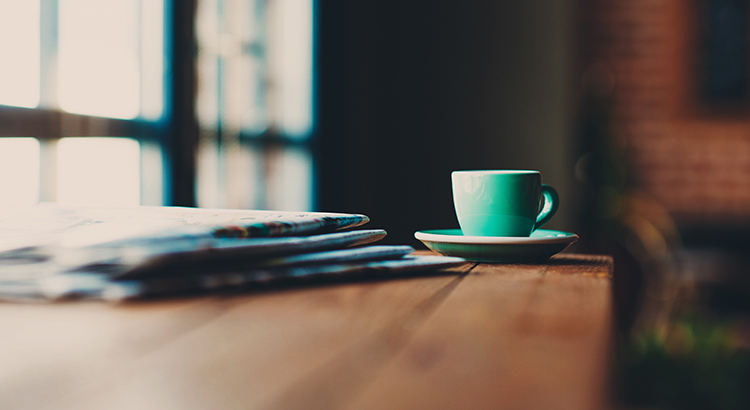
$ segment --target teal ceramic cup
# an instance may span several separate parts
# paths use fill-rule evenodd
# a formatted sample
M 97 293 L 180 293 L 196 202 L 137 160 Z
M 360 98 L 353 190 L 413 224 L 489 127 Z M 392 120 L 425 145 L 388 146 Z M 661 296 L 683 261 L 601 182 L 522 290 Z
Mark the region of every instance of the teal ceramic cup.
M 454 205 L 460 228 L 465 236 L 509 236 L 526 237 L 550 220 L 557 210 L 559 203 L 558 193 L 551 187 L 541 183 L 541 172 L 532 170 L 477 170 L 473 171 L 455 171 L 451 174 Z

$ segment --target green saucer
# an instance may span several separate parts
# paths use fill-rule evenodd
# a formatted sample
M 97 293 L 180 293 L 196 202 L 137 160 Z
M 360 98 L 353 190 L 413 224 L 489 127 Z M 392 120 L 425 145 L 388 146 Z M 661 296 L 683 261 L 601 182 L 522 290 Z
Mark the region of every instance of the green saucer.
M 423 243 L 430 249 L 446 256 L 457 256 L 468 260 L 484 262 L 538 262 L 543 261 L 564 250 L 571 244 L 578 240 L 578 235 L 562 231 L 539 229 L 535 231 L 528 237 L 500 237 L 478 236 L 464 236 L 460 229 L 449 229 L 445 230 L 429 230 L 416 232 L 414 237 Z

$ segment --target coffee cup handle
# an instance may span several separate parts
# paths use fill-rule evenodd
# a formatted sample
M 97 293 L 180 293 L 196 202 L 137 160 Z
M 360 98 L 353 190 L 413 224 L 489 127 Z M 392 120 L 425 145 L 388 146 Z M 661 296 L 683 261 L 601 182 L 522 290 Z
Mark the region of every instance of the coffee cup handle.
M 534 230 L 538 229 L 541 227 L 551 219 L 557 211 L 559 203 L 559 198 L 555 189 L 548 185 L 542 183 L 541 191 L 542 195 L 540 203 L 540 209 L 534 226 Z

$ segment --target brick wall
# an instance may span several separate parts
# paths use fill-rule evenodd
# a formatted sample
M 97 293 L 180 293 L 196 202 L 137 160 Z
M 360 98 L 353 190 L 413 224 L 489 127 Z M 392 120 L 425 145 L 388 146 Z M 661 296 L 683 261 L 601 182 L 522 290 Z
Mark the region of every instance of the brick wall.
M 632 167 L 632 174 L 638 185 L 660 201 L 675 218 L 684 225 L 722 224 L 737 220 L 750 227 L 750 111 L 745 104 L 713 105 L 698 96 L 698 46 L 697 1 L 681 0 L 580 0 L 581 21 L 580 40 L 581 71 L 584 76 L 593 69 L 606 71 L 611 78 L 611 87 L 608 91 L 614 107 L 612 129 L 615 137 L 628 154 Z

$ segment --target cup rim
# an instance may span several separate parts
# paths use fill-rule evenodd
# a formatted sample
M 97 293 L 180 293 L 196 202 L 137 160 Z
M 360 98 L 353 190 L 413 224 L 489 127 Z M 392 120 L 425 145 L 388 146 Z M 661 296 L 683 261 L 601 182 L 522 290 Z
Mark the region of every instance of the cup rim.
M 525 174 L 541 174 L 541 172 L 537 170 L 527 170 L 505 169 L 497 169 L 495 170 L 457 170 L 452 172 L 452 174 L 490 174 L 494 175 L 499 174 L 509 174 L 511 175 L 516 174 L 520 175 Z

